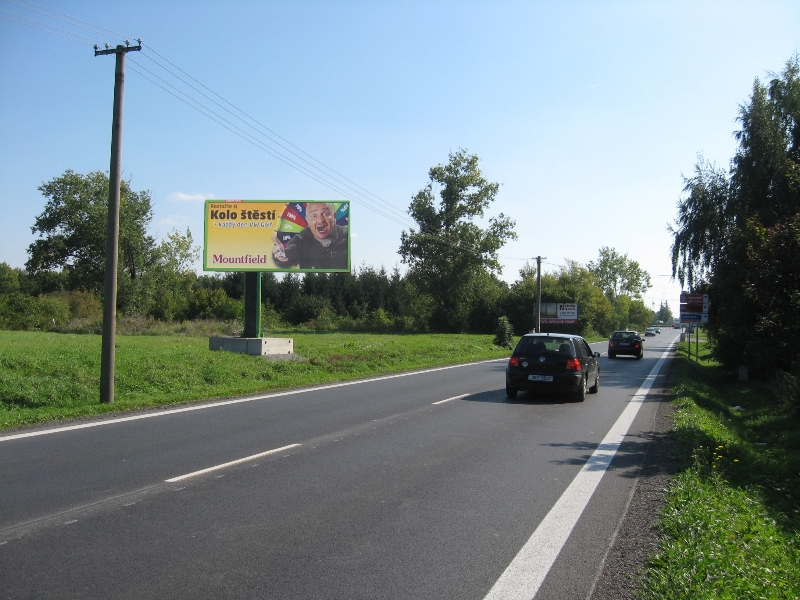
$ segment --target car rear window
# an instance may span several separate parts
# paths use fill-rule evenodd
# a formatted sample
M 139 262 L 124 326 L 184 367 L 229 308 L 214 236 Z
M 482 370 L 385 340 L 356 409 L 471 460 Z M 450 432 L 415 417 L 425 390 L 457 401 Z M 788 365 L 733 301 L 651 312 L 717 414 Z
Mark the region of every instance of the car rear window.
M 634 332 L 615 332 L 612 337 L 612 339 L 632 339 L 636 337 L 636 333 Z
M 515 354 L 565 354 L 574 358 L 575 355 L 573 347 L 569 338 L 549 337 L 525 337 L 521 338 L 515 350 Z

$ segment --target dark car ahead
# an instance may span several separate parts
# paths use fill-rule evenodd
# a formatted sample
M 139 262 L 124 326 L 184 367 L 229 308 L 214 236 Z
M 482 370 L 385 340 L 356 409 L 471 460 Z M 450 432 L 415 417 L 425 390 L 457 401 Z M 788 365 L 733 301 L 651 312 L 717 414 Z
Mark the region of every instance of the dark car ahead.
M 629 355 L 634 356 L 638 359 L 642 359 L 644 345 L 643 340 L 637 331 L 615 331 L 609 340 L 608 347 L 608 354 L 609 358 L 613 359 L 620 355 Z
M 576 400 L 583 401 L 587 392 L 595 393 L 599 390 L 600 370 L 598 360 L 600 354 L 593 352 L 586 341 L 581 336 L 560 334 L 527 334 L 522 337 L 515 348 L 506 368 L 506 393 L 509 398 L 514 398 L 519 390 L 528 390 L 538 392 L 567 392 L 572 394 Z

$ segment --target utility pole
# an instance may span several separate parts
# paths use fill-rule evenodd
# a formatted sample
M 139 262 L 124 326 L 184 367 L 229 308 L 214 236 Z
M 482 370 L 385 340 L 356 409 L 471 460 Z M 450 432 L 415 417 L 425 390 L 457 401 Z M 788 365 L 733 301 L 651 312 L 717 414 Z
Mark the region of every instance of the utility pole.
M 541 333 L 541 285 L 541 262 L 547 257 L 536 256 L 537 264 L 537 296 L 535 320 L 535 333 Z
M 100 398 L 101 403 L 113 403 L 114 397 L 115 342 L 118 256 L 122 129 L 125 59 L 127 51 L 141 51 L 141 39 L 137 39 L 138 45 L 132 47 L 126 39 L 126 46 L 118 45 L 113 49 L 106 43 L 106 50 L 101 50 L 95 45 L 95 56 L 112 54 L 116 54 L 115 78 L 109 182 L 109 195 L 106 242 L 101 365 Z

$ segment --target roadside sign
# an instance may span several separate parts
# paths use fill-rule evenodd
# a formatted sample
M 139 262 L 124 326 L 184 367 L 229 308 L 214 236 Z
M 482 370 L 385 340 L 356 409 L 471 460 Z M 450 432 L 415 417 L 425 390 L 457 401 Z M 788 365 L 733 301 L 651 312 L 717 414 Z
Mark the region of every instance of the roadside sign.
M 709 294 L 699 294 L 681 293 L 680 298 L 680 304 L 709 304 Z
M 542 303 L 542 311 L 540 319 L 540 323 L 553 325 L 558 324 L 578 324 L 578 307 L 577 303 Z
M 680 312 L 680 318 L 681 322 L 691 323 L 691 322 L 707 324 L 709 315 L 706 313 L 700 313 L 696 312 L 692 313 L 684 312 Z
M 680 310 L 689 313 L 699 313 L 708 314 L 709 310 L 708 311 L 709 304 L 684 304 L 686 305 L 681 305 Z

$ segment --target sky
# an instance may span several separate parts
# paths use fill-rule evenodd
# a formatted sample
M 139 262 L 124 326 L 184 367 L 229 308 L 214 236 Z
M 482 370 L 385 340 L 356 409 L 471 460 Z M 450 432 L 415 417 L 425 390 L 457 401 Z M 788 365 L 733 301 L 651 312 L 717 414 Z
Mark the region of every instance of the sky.
M 502 278 L 511 284 L 527 261 L 542 255 L 544 272 L 556 272 L 568 259 L 586 265 L 606 246 L 638 262 L 654 283 L 643 299 L 655 310 L 665 301 L 677 316 L 681 286 L 671 278 L 670 233 L 686 178 L 692 176 L 699 155 L 726 168 L 735 152 L 738 108 L 748 101 L 756 77 L 767 82 L 800 49 L 800 2 L 625 1 L 493 2 L 417 1 L 139 1 L 120 4 L 96 0 L 0 0 L 0 255 L 0 262 L 24 268 L 28 246 L 37 238 L 30 230 L 47 201 L 36 188 L 70 169 L 81 174 L 109 168 L 114 76 L 114 56 L 94 56 L 93 45 L 143 39 L 143 52 L 128 52 L 125 84 L 122 170 L 134 189 L 151 191 L 154 212 L 150 233 L 160 239 L 173 230 L 190 231 L 196 244 L 203 244 L 203 199 L 351 200 L 352 265 L 405 269 L 398 253 L 401 232 L 415 226 L 406 212 L 412 197 L 428 183 L 428 171 L 460 148 L 479 156 L 484 178 L 501 186 L 485 218 L 503 213 L 515 219 L 518 238 L 501 249 Z M 170 84 L 230 122 L 224 126 L 197 111 Z M 286 163 L 309 166 L 300 159 L 329 170 L 315 179 Z M 281 149 L 250 126 L 274 133 Z M 224 108 L 257 122 L 237 122 Z M 246 133 L 258 136 L 260 147 L 247 140 Z

